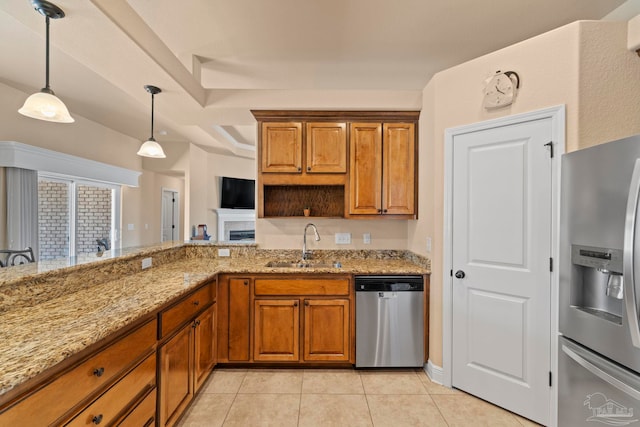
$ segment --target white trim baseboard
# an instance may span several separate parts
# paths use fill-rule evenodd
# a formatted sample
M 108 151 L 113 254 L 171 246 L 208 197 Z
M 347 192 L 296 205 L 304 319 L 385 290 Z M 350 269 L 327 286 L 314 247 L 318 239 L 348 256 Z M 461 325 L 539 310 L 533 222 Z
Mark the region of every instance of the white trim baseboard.
M 429 359 L 424 369 L 427 375 L 431 380 L 433 382 L 439 384 L 443 384 L 444 378 L 444 372 L 443 368 L 432 363 L 433 362 Z

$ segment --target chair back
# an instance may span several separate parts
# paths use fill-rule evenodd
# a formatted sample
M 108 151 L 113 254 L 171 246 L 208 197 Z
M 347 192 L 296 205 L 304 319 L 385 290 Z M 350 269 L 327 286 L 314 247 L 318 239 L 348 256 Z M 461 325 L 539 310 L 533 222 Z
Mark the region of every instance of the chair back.
M 32 248 L 28 246 L 28 248 L 21 250 L 0 250 L 0 267 L 5 267 L 35 262 L 35 259 Z

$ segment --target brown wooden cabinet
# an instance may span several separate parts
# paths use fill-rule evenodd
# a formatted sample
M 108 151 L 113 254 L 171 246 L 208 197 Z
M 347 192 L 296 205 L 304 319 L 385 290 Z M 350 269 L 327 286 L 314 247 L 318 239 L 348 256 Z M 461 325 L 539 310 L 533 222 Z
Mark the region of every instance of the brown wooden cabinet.
M 216 287 L 214 281 L 199 288 L 159 314 L 160 324 L 160 338 L 165 341 L 160 347 L 158 354 L 159 362 L 159 384 L 158 417 L 160 426 L 171 426 L 175 424 L 213 368 L 215 361 L 215 303 Z M 171 324 L 173 328 L 166 327 Z
M 220 280 L 218 338 L 218 363 L 256 362 L 269 363 L 354 363 L 353 295 L 350 276 L 344 275 L 288 275 L 259 275 L 247 277 L 239 277 L 232 275 L 223 275 Z
M 255 300 L 254 311 L 254 361 L 299 361 L 300 316 L 298 299 L 269 300 Z
M 302 173 L 302 123 L 290 122 L 268 122 L 262 123 L 261 132 L 261 171 L 264 173 Z
M 310 207 L 311 217 L 358 218 L 389 218 L 412 219 L 417 216 L 416 196 L 417 192 L 417 127 L 419 111 L 263 111 L 251 110 L 258 123 L 257 214 L 258 218 L 303 216 L 304 207 Z
M 416 193 L 415 162 L 415 123 L 350 123 L 350 163 L 349 216 L 368 215 L 393 215 L 399 217 L 414 217 L 416 213 L 415 205 Z
M 303 307 L 304 319 L 304 326 L 303 343 L 304 351 L 303 356 L 305 361 L 339 361 L 348 362 L 350 358 L 350 303 L 348 299 L 305 299 Z
M 93 422 L 94 418 L 111 422 L 135 406 L 139 401 L 138 396 L 155 387 L 156 380 L 155 355 L 157 324 L 154 319 L 123 333 L 118 333 L 106 340 L 105 344 L 88 354 L 84 354 L 71 365 L 54 372 L 40 384 L 35 384 L 26 394 L 7 406 L 0 409 L 0 425 L 63 425 L 70 421 L 75 426 Z
M 160 395 L 159 420 L 161 426 L 173 425 L 193 397 L 194 392 L 192 371 L 193 357 L 193 326 L 189 324 L 182 327 L 179 332 L 163 345 L 159 350 L 160 372 Z
M 327 173 L 347 173 L 347 148 L 346 123 L 324 122 L 311 122 L 306 124 L 305 133 L 306 136 L 305 141 L 306 162 L 305 171 L 310 174 Z
M 198 391 L 211 372 L 216 362 L 216 333 L 215 314 L 216 304 L 215 303 L 195 320 L 194 337 L 194 379 L 195 391 Z

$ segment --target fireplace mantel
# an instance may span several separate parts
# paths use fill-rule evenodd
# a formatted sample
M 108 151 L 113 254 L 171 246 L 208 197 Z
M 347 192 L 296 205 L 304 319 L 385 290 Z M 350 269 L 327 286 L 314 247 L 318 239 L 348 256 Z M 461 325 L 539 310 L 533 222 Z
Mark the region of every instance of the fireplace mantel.
M 219 208 L 221 209 L 214 209 L 218 216 L 217 239 L 219 242 L 224 241 L 229 241 L 229 230 L 255 230 L 255 223 L 256 215 L 255 210 L 249 209 L 229 209 Z M 236 226 L 232 223 L 237 223 L 237 226 Z

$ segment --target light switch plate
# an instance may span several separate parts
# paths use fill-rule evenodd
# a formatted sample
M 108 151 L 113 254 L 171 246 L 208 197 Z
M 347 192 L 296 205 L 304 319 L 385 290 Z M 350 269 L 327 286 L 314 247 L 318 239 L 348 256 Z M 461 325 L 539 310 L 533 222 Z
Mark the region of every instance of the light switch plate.
M 230 249 L 228 248 L 222 248 L 218 249 L 218 256 L 221 257 L 229 257 L 230 255 Z
M 364 233 L 363 236 L 363 243 L 366 244 L 371 244 L 371 233 Z
M 134 230 L 134 224 L 128 224 L 128 230 L 130 231 Z
M 431 252 L 432 250 L 432 239 L 431 237 L 427 237 L 426 242 L 426 248 L 427 252 Z
M 335 243 L 338 244 L 350 244 L 351 242 L 351 233 L 336 233 L 335 236 Z
M 142 259 L 142 269 L 144 269 L 148 268 L 152 266 L 152 259 L 153 258 L 150 257 Z

